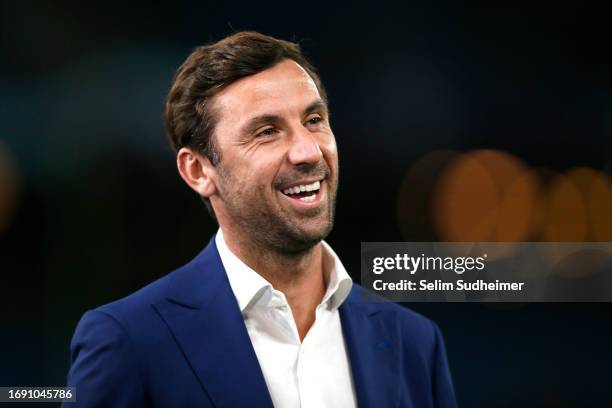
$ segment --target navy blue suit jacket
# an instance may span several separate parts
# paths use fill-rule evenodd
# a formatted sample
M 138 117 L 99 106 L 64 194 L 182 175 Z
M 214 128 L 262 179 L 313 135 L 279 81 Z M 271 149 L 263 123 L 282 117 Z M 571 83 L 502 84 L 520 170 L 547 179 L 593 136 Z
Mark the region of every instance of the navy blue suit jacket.
M 77 327 L 71 343 L 71 368 L 68 375 L 68 385 L 76 388 L 76 402 L 65 406 L 96 407 L 273 407 L 266 384 L 237 303 L 230 286 L 213 238 L 208 245 L 193 261 L 127 297 L 85 313 Z M 355 284 L 350 294 L 339 309 L 359 407 L 455 407 L 455 399 L 440 331 L 432 321 L 390 302 L 366 302 L 361 299 L 361 287 Z

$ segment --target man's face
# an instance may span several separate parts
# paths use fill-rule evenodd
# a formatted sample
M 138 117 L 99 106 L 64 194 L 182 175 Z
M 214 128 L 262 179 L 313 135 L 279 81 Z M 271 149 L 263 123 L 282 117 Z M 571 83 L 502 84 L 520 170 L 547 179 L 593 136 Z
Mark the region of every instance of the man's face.
M 235 82 L 214 97 L 213 104 L 219 118 L 214 132 L 215 142 L 221 158 L 213 176 L 217 191 L 211 200 L 222 228 L 233 228 L 245 238 L 276 251 L 297 252 L 312 247 L 329 233 L 333 224 L 333 217 L 338 178 L 338 163 L 336 143 L 329 122 L 327 107 L 321 98 L 314 82 L 304 69 L 292 60 L 286 60 L 269 69 Z

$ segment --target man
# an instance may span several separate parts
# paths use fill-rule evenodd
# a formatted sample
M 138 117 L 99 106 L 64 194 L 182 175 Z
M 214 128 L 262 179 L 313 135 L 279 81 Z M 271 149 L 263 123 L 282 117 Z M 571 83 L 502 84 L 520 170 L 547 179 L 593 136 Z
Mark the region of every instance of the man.
M 240 32 L 211 45 L 197 48 L 179 69 L 167 99 L 166 128 L 181 177 L 204 201 L 220 225 L 218 233 L 193 261 L 126 298 L 85 313 L 71 343 L 72 363 L 68 383 L 76 388 L 77 406 L 233 407 L 443 407 L 456 406 L 441 335 L 433 322 L 391 303 L 365 302 L 332 249 L 323 240 L 332 228 L 338 179 L 338 161 L 335 139 L 331 129 L 325 91 L 312 66 L 303 57 L 297 45 L 252 32 Z

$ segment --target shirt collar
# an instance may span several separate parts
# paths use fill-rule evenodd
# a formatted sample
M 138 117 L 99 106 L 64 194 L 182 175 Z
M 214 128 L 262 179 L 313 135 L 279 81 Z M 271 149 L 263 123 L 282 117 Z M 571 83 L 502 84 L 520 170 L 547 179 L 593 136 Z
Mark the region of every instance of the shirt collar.
M 274 302 L 287 304 L 283 293 L 273 288 L 272 284 L 240 260 L 229 248 L 226 243 L 221 229 L 219 229 L 215 238 L 220 257 L 227 274 L 230 285 L 242 312 L 251 305 L 260 304 L 267 306 L 273 306 Z M 326 291 L 320 304 L 327 304 L 329 308 L 335 309 L 341 305 L 349 294 L 352 287 L 352 280 L 338 257 L 332 249 L 326 242 L 322 241 L 323 249 L 323 265 L 324 271 L 329 277 Z

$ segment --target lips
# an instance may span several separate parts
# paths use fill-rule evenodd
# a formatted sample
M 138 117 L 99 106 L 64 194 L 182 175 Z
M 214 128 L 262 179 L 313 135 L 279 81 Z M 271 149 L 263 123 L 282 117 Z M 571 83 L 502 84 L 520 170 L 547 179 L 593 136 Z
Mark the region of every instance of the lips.
M 282 190 L 282 193 L 289 197 L 293 198 L 298 199 L 303 202 L 310 202 L 314 201 L 321 186 L 320 180 L 315 182 L 307 184 L 301 184 L 291 187 Z
M 282 189 L 281 193 L 293 203 L 298 205 L 300 207 L 305 207 L 310 208 L 319 204 L 323 194 L 323 180 L 319 180 L 309 183 L 307 182 L 294 185 L 294 186 Z

